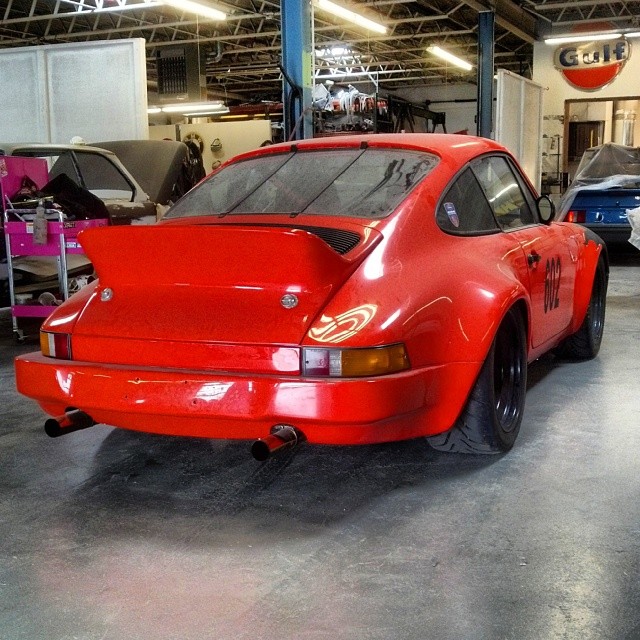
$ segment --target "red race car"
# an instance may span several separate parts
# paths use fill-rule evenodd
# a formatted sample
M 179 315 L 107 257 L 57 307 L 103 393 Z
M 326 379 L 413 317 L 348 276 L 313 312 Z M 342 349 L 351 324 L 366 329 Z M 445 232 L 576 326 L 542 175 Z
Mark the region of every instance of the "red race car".
M 508 150 L 490 140 L 464 136 L 432 134 L 393 134 L 324 138 L 267 146 L 231 160 L 176 203 L 160 224 L 143 227 L 110 227 L 83 231 L 79 238 L 99 277 L 58 308 L 41 327 L 41 351 L 16 358 L 17 388 L 55 418 L 46 421 L 46 432 L 54 436 L 99 423 L 141 431 L 208 438 L 252 439 L 255 458 L 265 459 L 272 451 L 304 439 L 312 443 L 351 445 L 424 437 L 438 450 L 483 453 L 505 452 L 513 446 L 523 417 L 528 363 L 553 349 L 581 359 L 595 357 L 602 341 L 609 267 L 606 250 L 599 237 L 578 224 L 552 222 L 553 208 L 548 198 L 538 196 Z

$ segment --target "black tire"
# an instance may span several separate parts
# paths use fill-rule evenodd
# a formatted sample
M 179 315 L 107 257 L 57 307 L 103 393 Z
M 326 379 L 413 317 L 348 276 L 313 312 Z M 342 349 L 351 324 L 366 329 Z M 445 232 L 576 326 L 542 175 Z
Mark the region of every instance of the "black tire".
M 582 360 L 594 358 L 599 352 L 603 336 L 606 306 L 606 297 L 608 281 L 608 275 L 603 260 L 600 259 L 595 273 L 591 296 L 587 312 L 583 322 L 577 332 L 567 338 L 561 346 L 559 353 L 562 357 L 573 358 Z
M 505 452 L 511 449 L 518 435 L 525 405 L 527 370 L 526 332 L 521 314 L 512 308 L 504 318 L 497 332 L 477 380 L 461 415 L 452 429 L 442 434 L 428 438 L 429 444 L 437 450 L 451 452 L 481 454 L 493 454 Z

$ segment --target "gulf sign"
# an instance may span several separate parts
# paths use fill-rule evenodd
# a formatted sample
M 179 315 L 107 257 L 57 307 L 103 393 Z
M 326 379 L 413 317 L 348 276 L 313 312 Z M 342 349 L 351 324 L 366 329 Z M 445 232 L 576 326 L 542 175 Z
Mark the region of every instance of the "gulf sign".
M 568 44 L 563 45 L 556 50 L 554 57 L 555 66 L 572 86 L 585 91 L 595 91 L 610 83 L 621 71 L 630 55 L 630 46 L 626 38 L 622 37 L 606 41 L 596 41 Z

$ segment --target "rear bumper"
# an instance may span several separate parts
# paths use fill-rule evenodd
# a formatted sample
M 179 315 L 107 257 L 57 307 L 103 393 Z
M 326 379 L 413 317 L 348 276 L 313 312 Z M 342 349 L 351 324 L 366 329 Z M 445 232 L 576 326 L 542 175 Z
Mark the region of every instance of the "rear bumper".
M 287 423 L 302 431 L 308 441 L 326 444 L 360 444 L 392 441 L 439 433 L 449 428 L 457 418 L 479 369 L 480 363 L 455 363 L 369 379 L 306 379 L 297 377 L 257 375 L 251 376 L 182 371 L 167 369 L 121 367 L 52 359 L 33 352 L 15 359 L 18 391 L 38 402 L 48 414 L 59 415 L 69 408 L 77 408 L 90 415 L 96 422 L 129 429 L 171 435 L 231 439 L 253 439 L 265 436 L 274 424 Z
M 628 224 L 584 224 L 585 227 L 594 232 L 607 244 L 620 244 L 628 242 L 631 234 L 631 226 Z

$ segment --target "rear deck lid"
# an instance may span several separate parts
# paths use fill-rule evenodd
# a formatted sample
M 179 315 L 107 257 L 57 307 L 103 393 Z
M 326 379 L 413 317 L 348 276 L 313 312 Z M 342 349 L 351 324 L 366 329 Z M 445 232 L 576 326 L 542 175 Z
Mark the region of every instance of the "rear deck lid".
M 106 301 L 95 295 L 79 317 L 73 334 L 129 339 L 258 344 L 299 344 L 315 316 L 381 238 L 380 232 L 368 230 L 359 246 L 347 256 L 341 255 L 317 235 L 303 229 L 214 225 L 153 225 L 136 227 L 113 227 L 87 231 L 79 237 L 87 255 L 94 265 L 100 282 L 98 293 L 108 288 L 112 293 Z

